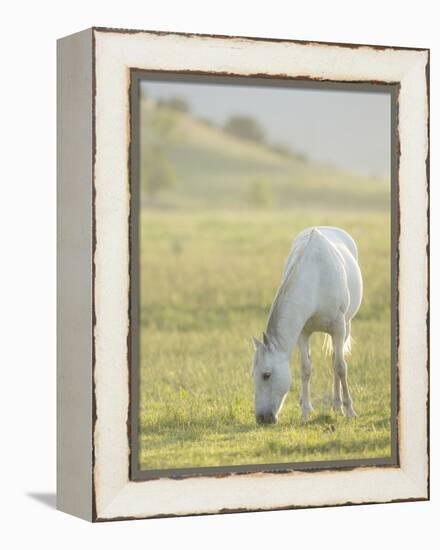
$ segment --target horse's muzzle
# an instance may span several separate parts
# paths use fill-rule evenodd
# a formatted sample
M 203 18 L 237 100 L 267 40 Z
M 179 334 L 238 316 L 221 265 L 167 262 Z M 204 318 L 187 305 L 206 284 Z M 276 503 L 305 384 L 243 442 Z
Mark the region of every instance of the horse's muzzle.
M 260 414 L 256 415 L 256 418 L 257 424 L 275 424 L 277 421 L 277 417 L 272 413 L 267 413 L 265 414 Z

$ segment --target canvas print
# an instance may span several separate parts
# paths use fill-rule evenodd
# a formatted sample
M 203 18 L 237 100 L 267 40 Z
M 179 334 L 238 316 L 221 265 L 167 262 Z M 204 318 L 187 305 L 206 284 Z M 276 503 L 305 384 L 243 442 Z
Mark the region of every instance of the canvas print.
M 384 87 L 265 82 L 228 79 L 161 77 L 145 74 L 138 89 L 138 296 L 138 388 L 136 444 L 139 471 L 230 468 L 233 472 L 260 465 L 276 468 L 338 466 L 359 461 L 365 464 L 386 464 L 395 461 L 395 320 L 392 316 L 394 295 L 393 162 L 393 97 Z

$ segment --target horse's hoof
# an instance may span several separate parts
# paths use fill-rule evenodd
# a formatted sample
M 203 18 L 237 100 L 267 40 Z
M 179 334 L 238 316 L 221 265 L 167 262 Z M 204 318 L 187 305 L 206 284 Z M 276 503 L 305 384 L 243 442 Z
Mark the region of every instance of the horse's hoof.
M 301 412 L 302 421 L 306 422 L 308 421 L 310 417 L 310 413 L 313 412 L 313 408 L 311 407 L 304 409 Z
M 348 418 L 354 418 L 358 416 L 352 407 L 350 407 L 345 409 L 344 416 Z

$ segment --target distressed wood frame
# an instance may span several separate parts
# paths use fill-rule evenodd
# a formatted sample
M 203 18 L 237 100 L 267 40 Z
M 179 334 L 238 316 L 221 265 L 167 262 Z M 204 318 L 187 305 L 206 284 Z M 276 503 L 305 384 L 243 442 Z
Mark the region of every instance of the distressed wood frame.
M 58 367 L 57 399 L 58 415 L 58 508 L 91 521 L 266 510 L 429 499 L 429 490 L 429 50 L 220 36 L 191 35 L 93 28 L 60 40 L 58 44 Z M 398 182 L 397 205 L 399 337 L 397 355 L 399 369 L 398 392 L 399 460 L 397 465 L 304 471 L 292 468 L 284 473 L 258 471 L 232 475 L 201 475 L 178 479 L 163 477 L 135 482 L 130 472 L 130 366 L 132 362 L 130 292 L 130 146 L 130 86 L 132 70 L 321 81 L 390 84 L 398 86 Z

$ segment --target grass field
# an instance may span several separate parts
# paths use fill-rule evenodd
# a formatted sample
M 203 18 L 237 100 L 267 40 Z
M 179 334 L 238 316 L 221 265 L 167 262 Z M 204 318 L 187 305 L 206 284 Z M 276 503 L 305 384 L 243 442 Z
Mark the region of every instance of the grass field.
M 288 210 L 247 211 L 221 210 L 183 212 L 143 210 L 141 217 L 141 363 L 139 464 L 142 469 L 173 468 L 382 457 L 390 456 L 390 268 L 389 215 L 384 211 L 314 211 Z M 277 425 L 257 428 L 253 412 L 253 393 L 251 377 L 252 335 L 261 336 L 292 239 L 300 230 L 311 225 L 336 225 L 347 230 L 357 242 L 364 281 L 364 301 L 351 327 L 355 343 L 348 359 L 350 387 L 357 419 L 346 419 L 331 412 L 331 394 L 332 372 L 330 358 L 323 355 L 321 334 L 312 336 L 312 401 L 315 411 L 308 423 L 302 423 L 298 405 L 299 383 L 296 351 L 292 356 L 293 384 Z

